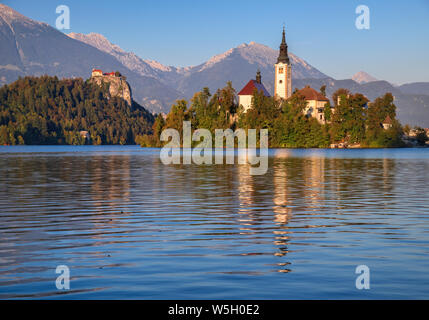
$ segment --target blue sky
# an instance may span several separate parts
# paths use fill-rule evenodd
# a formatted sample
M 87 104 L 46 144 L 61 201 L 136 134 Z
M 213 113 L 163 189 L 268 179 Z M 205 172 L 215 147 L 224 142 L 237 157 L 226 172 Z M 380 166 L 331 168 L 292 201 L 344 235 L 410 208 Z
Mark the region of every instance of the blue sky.
M 377 78 L 400 84 L 410 82 L 429 81 L 429 0 L 388 1 L 384 0 L 330 0 L 322 1 L 304 0 L 300 1 L 282 0 L 255 1 L 251 0 L 194 0 L 122 1 L 46 0 L 42 1 L 26 0 L 0 1 L 32 19 L 46 22 L 54 26 L 57 15 L 54 11 L 58 5 L 64 4 L 70 6 L 71 18 L 71 29 L 64 32 L 100 33 L 125 50 L 134 52 L 143 58 L 156 60 L 166 65 L 185 66 L 200 64 L 213 56 L 245 42 L 255 41 L 278 49 L 283 22 L 286 26 L 289 50 L 330 76 L 339 79 L 349 78 L 358 71 L 364 70 Z M 370 30 L 358 30 L 355 26 L 356 15 L 355 10 L 362 3 L 370 8 Z

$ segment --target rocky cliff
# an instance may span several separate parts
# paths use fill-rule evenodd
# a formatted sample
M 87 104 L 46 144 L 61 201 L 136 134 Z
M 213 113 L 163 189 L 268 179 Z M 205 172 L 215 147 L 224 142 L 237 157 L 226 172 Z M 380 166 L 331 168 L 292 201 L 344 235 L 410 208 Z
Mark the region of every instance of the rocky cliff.
M 90 80 L 91 82 L 95 83 L 100 86 L 107 85 L 109 90 L 110 97 L 119 97 L 123 99 L 127 102 L 130 107 L 132 103 L 132 95 L 131 88 L 127 81 L 126 81 L 124 77 L 120 76 L 112 75 L 101 75 L 99 76 L 92 76 Z

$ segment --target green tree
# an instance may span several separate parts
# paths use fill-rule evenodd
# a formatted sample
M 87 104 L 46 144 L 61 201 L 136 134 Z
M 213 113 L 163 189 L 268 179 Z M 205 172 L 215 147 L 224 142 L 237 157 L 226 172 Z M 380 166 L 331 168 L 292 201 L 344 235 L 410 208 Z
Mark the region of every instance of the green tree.
M 425 129 L 424 129 L 420 127 L 415 127 L 414 129 L 416 132 L 416 140 L 419 145 L 424 146 L 429 139 L 426 133 Z
M 106 99 L 108 86 L 99 86 L 89 81 L 84 82 L 81 78 L 60 80 L 56 77 L 44 76 L 40 77 L 26 77 L 0 88 L 0 126 L 5 126 L 7 131 L 7 138 L 3 137 L 5 144 L 64 144 L 81 144 L 86 142 L 80 135 L 79 131 L 88 131 L 95 144 L 101 143 L 106 144 L 120 143 L 133 144 L 137 135 L 151 133 L 154 120 L 153 116 L 145 109 L 133 101 L 131 107 L 121 98 Z
M 326 97 L 326 85 L 322 85 L 320 89 L 320 93 L 324 96 Z
M 367 145 L 377 147 L 389 146 L 390 147 L 394 146 L 395 144 L 402 145 L 402 140 L 403 130 L 396 118 L 396 107 L 393 102 L 394 100 L 392 93 L 386 93 L 383 97 L 376 98 L 373 103 L 369 103 L 368 107 L 366 123 L 366 141 Z M 386 132 L 382 125 L 383 121 L 389 116 L 392 122 L 392 130 Z

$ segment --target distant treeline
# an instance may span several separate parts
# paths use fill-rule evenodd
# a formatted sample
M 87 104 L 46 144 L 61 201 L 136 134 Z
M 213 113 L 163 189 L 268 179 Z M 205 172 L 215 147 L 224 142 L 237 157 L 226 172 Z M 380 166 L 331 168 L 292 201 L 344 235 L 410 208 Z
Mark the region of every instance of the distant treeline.
M 56 77 L 43 76 L 21 78 L 13 83 L 0 88 L 0 145 L 31 144 L 138 144 L 148 147 L 160 147 L 165 143 L 160 141 L 160 133 L 167 128 L 172 128 L 182 131 L 183 121 L 191 121 L 192 129 L 205 128 L 214 133 L 214 129 L 269 129 L 269 147 L 308 148 L 328 147 L 333 143 L 359 144 L 363 147 L 396 147 L 405 146 L 402 140 L 403 129 L 396 117 L 396 108 L 393 97 L 389 92 L 371 102 L 363 95 L 358 93 L 353 94 L 345 89 L 339 89 L 333 94 L 334 110 L 328 103 L 325 107 L 324 113 L 327 124 L 320 124 L 315 118 L 306 116 L 303 112 L 307 101 L 296 91 L 287 101 L 281 101 L 272 97 L 266 97 L 260 92 L 254 91 L 251 109 L 246 112 L 238 105 L 235 91 L 230 82 L 223 88 L 211 94 L 208 88 L 196 93 L 189 103 L 184 100 L 178 100 L 172 107 L 166 118 L 159 114 L 155 119 L 149 112 L 135 102 L 130 107 L 122 98 L 112 97 L 108 94 L 108 87 L 101 87 L 89 81 L 84 81 L 80 78 L 60 80 Z M 387 117 L 391 119 L 391 127 L 387 130 L 383 128 L 382 123 Z
M 287 101 L 281 101 L 272 97 L 265 97 L 262 92 L 254 91 L 251 108 L 246 112 L 237 104 L 235 91 L 229 81 L 226 87 L 217 91 L 212 95 L 206 87 L 200 92 L 195 93 L 189 104 L 184 100 L 179 100 L 171 109 L 166 118 L 158 114 L 153 126 L 153 134 L 138 136 L 136 142 L 145 147 L 161 147 L 165 142 L 160 142 L 160 135 L 163 129 L 172 128 L 182 132 L 182 121 L 191 121 L 193 130 L 200 128 L 209 129 L 214 136 L 214 129 L 225 129 L 229 128 L 233 130 L 237 128 L 252 129 L 269 129 L 269 147 L 304 148 L 319 148 L 328 147 L 334 143 L 342 143 L 359 145 L 363 147 L 404 147 L 402 126 L 396 118 L 396 108 L 392 94 L 387 93 L 371 102 L 363 95 L 358 93 L 354 94 L 345 89 L 340 89 L 335 92 L 332 98 L 335 109 L 331 108 L 329 103 L 325 106 L 324 113 L 327 124 L 321 124 L 315 118 L 306 116 L 303 111 L 306 106 L 305 98 L 296 91 Z M 386 130 L 381 125 L 388 115 L 391 120 L 391 127 Z M 322 94 L 325 88 L 321 88 Z
M 103 88 L 88 81 L 84 81 L 80 78 L 59 80 L 57 77 L 43 76 L 21 78 L 13 83 L 0 88 L 0 145 L 31 144 L 67 144 L 76 145 L 88 143 L 95 144 L 134 144 L 136 136 L 151 133 L 154 117 L 146 110 L 135 102 L 130 107 L 123 99 L 109 96 L 107 87 Z M 88 132 L 87 138 L 82 130 Z

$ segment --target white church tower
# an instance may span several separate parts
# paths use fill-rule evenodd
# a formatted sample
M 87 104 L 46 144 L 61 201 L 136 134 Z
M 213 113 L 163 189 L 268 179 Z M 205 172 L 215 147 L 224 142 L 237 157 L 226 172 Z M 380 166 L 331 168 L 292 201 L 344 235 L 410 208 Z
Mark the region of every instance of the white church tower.
M 292 94 L 292 73 L 290 61 L 288 55 L 287 49 L 288 47 L 285 40 L 285 30 L 283 27 L 283 32 L 282 41 L 280 46 L 280 50 L 278 59 L 275 65 L 275 81 L 274 88 L 275 86 L 274 92 L 275 97 L 284 99 L 288 99 Z

